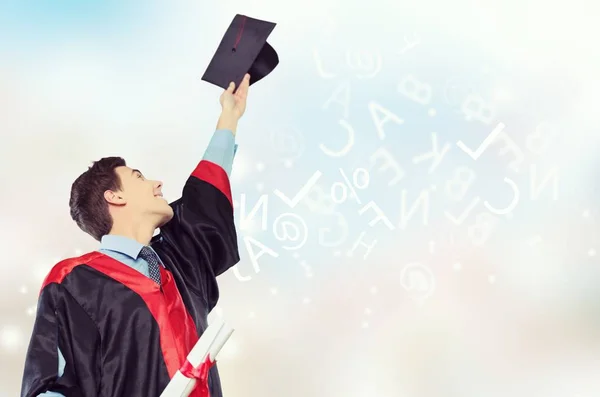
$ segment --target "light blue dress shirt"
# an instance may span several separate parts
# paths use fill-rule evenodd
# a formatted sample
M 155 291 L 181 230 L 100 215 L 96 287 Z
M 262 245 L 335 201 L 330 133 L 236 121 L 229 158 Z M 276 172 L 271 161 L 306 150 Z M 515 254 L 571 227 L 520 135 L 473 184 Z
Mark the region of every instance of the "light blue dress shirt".
M 137 241 L 127 237 L 115 235 L 106 235 L 102 237 L 100 247 L 98 251 L 111 257 L 149 277 L 149 264 L 143 259 L 138 257 L 143 245 Z M 203 157 L 203 160 L 212 162 L 222 167 L 226 172 L 230 177 L 234 158 L 238 146 L 235 142 L 235 138 L 231 131 L 227 130 L 216 130 L 211 139 Z M 63 375 L 66 362 L 59 348 L 58 353 L 58 377 Z M 65 397 L 61 394 L 56 392 L 46 392 L 38 395 L 42 397 Z

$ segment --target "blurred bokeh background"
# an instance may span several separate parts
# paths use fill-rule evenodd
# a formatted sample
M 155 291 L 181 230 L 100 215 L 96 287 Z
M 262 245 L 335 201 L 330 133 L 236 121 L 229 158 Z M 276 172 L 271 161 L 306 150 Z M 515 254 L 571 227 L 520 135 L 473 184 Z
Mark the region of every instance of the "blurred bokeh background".
M 67 213 L 70 184 L 95 159 L 118 154 L 148 176 L 165 181 L 165 195 L 174 200 L 206 147 L 218 117 L 220 89 L 199 80 L 233 16 L 238 13 L 278 23 L 269 41 L 281 56 L 277 70 L 251 88 L 248 108 L 237 134 L 239 148 L 232 177 L 242 261 L 220 278 L 221 301 L 211 315 L 223 317 L 237 329 L 219 358 L 225 396 L 467 397 L 496 396 L 592 397 L 600 396 L 600 277 L 598 256 L 600 219 L 597 168 L 600 51 L 596 48 L 598 4 L 591 1 L 496 0 L 374 1 L 307 0 L 300 2 L 230 0 L 217 2 L 186 1 L 4 1 L 0 3 L 0 248 L 3 255 L 0 283 L 0 396 L 18 396 L 25 353 L 35 317 L 36 298 L 42 279 L 58 260 L 96 249 L 95 241 L 78 230 Z

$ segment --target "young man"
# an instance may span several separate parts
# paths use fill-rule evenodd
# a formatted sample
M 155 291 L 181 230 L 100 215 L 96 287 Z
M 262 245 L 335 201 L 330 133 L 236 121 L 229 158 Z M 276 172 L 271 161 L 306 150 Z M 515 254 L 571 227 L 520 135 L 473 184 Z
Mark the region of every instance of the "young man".
M 239 261 L 229 178 L 235 149 L 234 138 L 238 121 L 245 111 L 249 80 L 247 74 L 236 92 L 233 82 L 220 98 L 222 109 L 215 133 L 205 155 L 187 181 L 180 199 L 170 205 L 162 197 L 161 182 L 146 179 L 140 171 L 129 168 L 121 158 L 104 158 L 96 162 L 73 183 L 70 200 L 71 216 L 82 230 L 101 242 L 100 250 L 60 262 L 50 272 L 42 286 L 35 323 L 26 359 L 21 396 L 134 397 L 159 396 L 173 375 L 185 362 L 187 355 L 207 326 L 207 316 L 217 303 L 219 293 L 216 278 Z M 222 396 L 217 368 L 213 366 L 209 373 L 210 397 Z M 152 238 L 157 227 L 161 233 Z

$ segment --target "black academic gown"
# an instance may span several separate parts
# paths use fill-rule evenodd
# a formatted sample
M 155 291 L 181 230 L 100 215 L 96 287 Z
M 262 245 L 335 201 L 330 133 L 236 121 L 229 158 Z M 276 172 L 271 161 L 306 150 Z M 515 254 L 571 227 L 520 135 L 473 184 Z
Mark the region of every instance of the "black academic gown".
M 216 305 L 219 295 L 216 277 L 237 263 L 239 259 L 229 179 L 222 167 L 202 160 L 186 182 L 181 199 L 171 204 L 174 210 L 174 218 L 161 228 L 161 232 L 151 243 L 167 269 L 161 269 L 162 288 L 141 273 L 99 252 L 94 252 L 60 262 L 50 272 L 41 289 L 35 323 L 26 359 L 21 397 L 32 397 L 46 391 L 55 391 L 70 397 L 148 397 L 159 396 L 171 378 L 184 362 L 187 355 L 207 326 L 207 315 Z M 217 368 L 213 366 L 209 375 L 210 397 L 220 397 L 222 393 Z M 58 347 L 66 360 L 65 372 L 58 378 Z

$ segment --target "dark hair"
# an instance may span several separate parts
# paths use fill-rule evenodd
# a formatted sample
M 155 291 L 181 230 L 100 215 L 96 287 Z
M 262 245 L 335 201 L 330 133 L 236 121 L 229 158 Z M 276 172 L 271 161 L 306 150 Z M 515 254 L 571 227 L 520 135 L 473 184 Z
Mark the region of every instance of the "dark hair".
M 75 221 L 79 228 L 90 235 L 98 241 L 112 229 L 113 221 L 108 208 L 108 204 L 103 197 L 106 190 L 121 190 L 121 181 L 114 168 L 121 166 L 126 166 L 125 160 L 119 157 L 107 157 L 95 162 L 82 174 L 76 179 L 72 185 L 69 203 L 71 217 Z

